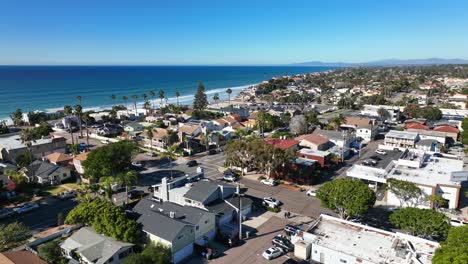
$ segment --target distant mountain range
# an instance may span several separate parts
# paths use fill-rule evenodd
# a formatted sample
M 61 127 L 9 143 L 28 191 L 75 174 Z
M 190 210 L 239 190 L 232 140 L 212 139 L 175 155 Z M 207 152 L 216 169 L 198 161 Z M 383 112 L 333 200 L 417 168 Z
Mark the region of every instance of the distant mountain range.
M 411 59 L 407 60 L 393 59 L 381 60 L 368 62 L 356 63 L 334 62 L 310 61 L 312 62 L 295 63 L 291 65 L 298 66 L 325 66 L 342 67 L 365 66 L 399 66 L 422 65 L 430 65 L 453 64 L 468 64 L 468 60 L 462 59 L 454 59 L 432 58 L 425 59 Z

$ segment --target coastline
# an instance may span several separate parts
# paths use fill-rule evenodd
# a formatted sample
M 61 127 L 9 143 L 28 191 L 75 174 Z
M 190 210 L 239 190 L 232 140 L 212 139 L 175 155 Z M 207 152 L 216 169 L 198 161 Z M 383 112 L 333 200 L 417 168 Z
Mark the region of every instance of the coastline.
M 243 91 L 259 84 L 260 83 L 253 83 L 255 84 L 250 84 L 233 87 L 217 88 L 205 91 L 209 102 L 210 107 L 214 105 L 212 97 L 215 93 L 218 93 L 220 98 L 218 104 L 226 103 L 228 96 L 225 90 L 230 89 L 233 91 L 231 95 L 231 101 L 239 95 Z M 97 111 L 95 112 L 111 109 L 113 105 L 111 104 L 107 104 L 103 105 L 99 105 L 87 107 L 83 108 L 83 111 Z M 183 95 L 178 98 L 179 103 L 192 104 L 195 93 L 190 95 Z M 58 111 L 63 110 L 63 107 L 53 107 L 55 108 L 40 109 L 36 109 L 31 111 L 42 111 L 48 113 L 54 113 Z M 149 99 L 148 101 L 153 104 L 155 109 L 159 108 L 160 99 L 154 98 L 156 99 Z M 12 125 L 12 121 L 10 117 L 0 117 L 0 122 L 6 122 L 7 125 Z M 167 97 L 167 103 L 177 103 L 177 98 L 175 97 Z M 144 101 L 137 101 L 137 105 L 139 108 L 143 108 Z M 126 106 L 131 109 L 133 106 L 133 102 L 129 101 Z M 114 104 L 117 105 L 126 105 L 122 102 Z M 166 100 L 163 100 L 163 104 L 166 104 Z

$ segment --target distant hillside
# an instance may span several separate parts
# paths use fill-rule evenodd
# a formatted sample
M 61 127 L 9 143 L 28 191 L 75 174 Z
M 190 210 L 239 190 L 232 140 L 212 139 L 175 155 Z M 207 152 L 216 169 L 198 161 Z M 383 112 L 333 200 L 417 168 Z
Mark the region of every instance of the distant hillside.
M 452 64 L 468 64 L 468 60 L 460 59 L 454 59 L 432 58 L 428 58 L 426 59 L 411 59 L 407 60 L 393 59 L 381 60 L 368 62 L 358 63 L 332 62 L 310 61 L 312 62 L 295 63 L 292 65 L 299 66 L 327 66 L 342 67 L 365 66 L 398 66 L 421 65 L 429 65 Z

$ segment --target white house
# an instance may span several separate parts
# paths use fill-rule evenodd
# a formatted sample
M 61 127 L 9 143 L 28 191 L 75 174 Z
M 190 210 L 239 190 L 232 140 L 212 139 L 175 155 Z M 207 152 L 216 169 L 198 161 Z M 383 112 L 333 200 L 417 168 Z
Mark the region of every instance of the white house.
M 373 116 L 377 117 L 379 116 L 378 111 L 381 107 L 382 108 L 388 111 L 390 115 L 390 120 L 392 121 L 396 121 L 399 119 L 400 115 L 401 112 L 400 107 L 396 106 L 382 105 L 364 105 L 362 111 L 361 109 L 361 114 L 367 116 Z
M 419 139 L 419 137 L 418 133 L 414 132 L 405 131 L 391 130 L 385 136 L 384 145 L 391 147 L 400 148 L 414 148 L 416 143 Z
M 419 264 L 431 264 L 435 251 L 439 247 L 438 243 L 402 233 L 395 233 L 326 215 L 322 214 L 316 221 L 312 223 L 307 231 L 302 234 L 302 238 L 296 243 L 295 254 L 298 257 L 310 256 L 310 258 L 314 263 L 377 264 L 385 263 L 400 264 L 418 263 Z M 305 254 L 298 254 L 302 248 L 306 249 Z

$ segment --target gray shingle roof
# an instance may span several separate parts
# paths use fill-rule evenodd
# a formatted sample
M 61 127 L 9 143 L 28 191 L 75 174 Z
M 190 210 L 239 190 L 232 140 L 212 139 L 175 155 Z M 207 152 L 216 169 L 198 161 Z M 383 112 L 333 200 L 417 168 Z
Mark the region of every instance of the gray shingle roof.
M 117 241 L 112 238 L 97 234 L 91 227 L 83 227 L 67 239 L 64 242 L 60 247 L 70 250 L 76 250 L 76 252 L 80 254 L 87 259 L 97 264 L 105 263 L 105 262 L 122 248 L 134 246 L 132 245 L 134 244 Z
M 31 165 L 27 166 L 26 176 L 32 177 L 33 175 L 33 170 L 34 172 L 34 176 L 42 178 L 49 178 L 47 177 L 61 167 L 58 166 L 51 163 L 39 161 L 35 160 Z
M 176 220 L 165 215 L 159 212 L 151 210 L 146 210 L 148 211 L 144 211 L 138 219 L 137 222 L 142 224 L 143 230 L 170 242 L 174 240 L 177 236 L 188 224 L 181 221 Z
M 186 198 L 204 203 L 213 193 L 218 191 L 219 187 L 217 183 L 208 181 L 199 181 L 183 196 Z

